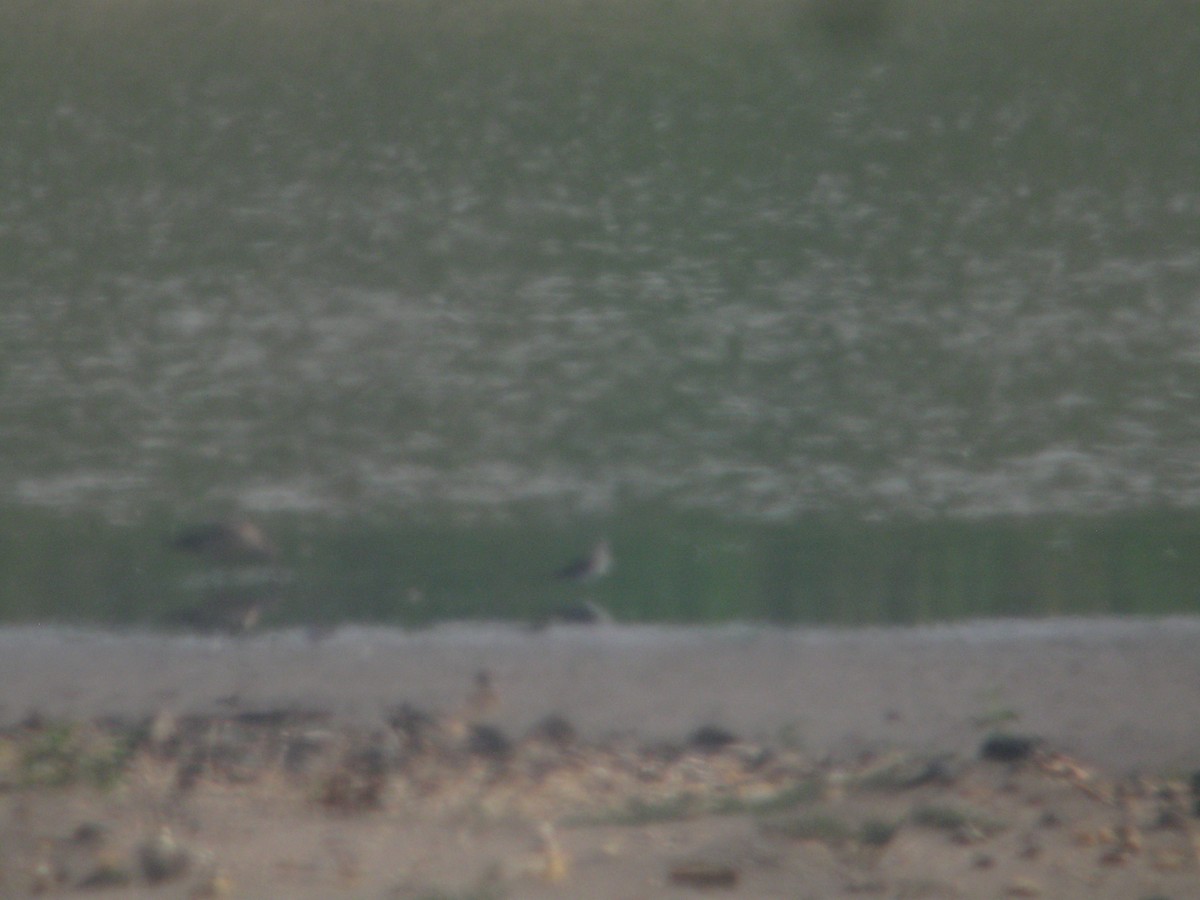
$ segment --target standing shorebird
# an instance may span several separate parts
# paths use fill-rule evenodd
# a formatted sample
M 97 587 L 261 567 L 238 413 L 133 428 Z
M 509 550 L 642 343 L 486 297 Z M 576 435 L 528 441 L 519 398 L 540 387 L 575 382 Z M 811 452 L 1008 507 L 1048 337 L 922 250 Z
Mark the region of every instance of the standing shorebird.
M 559 570 L 556 574 L 559 579 L 579 584 L 590 584 L 609 574 L 614 566 L 614 558 L 608 540 L 602 539 L 592 547 L 589 553 Z M 614 621 L 612 615 L 595 601 L 583 599 L 562 606 L 538 626 L 543 627 L 553 623 L 581 625 L 608 624 Z
M 562 579 L 581 583 L 594 581 L 608 574 L 613 567 L 614 561 L 610 546 L 607 540 L 603 539 L 596 543 L 588 554 L 572 562 L 557 573 L 558 577 Z
M 184 530 L 172 539 L 171 546 L 175 549 L 194 554 L 214 564 L 227 565 L 270 564 L 278 559 L 278 551 L 259 526 L 246 519 L 205 523 Z
M 263 614 L 278 603 L 283 586 L 286 582 L 286 572 L 278 567 L 279 554 L 276 547 L 259 526 L 247 520 L 228 520 L 200 524 L 179 532 L 169 543 L 172 548 L 192 555 L 204 563 L 204 569 L 188 580 L 201 591 L 201 601 L 173 617 L 177 623 L 206 630 L 215 629 L 239 633 L 255 628 Z

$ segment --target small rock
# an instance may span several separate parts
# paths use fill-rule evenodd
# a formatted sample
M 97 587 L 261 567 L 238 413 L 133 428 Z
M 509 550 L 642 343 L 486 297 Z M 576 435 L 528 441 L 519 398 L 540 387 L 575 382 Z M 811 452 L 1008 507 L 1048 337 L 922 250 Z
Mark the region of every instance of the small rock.
M 1047 829 L 1052 829 L 1060 827 L 1063 823 L 1062 817 L 1055 810 L 1045 810 L 1038 819 L 1038 826 Z
M 980 755 L 982 759 L 999 762 L 1019 762 L 1028 758 L 1043 745 L 1042 738 L 1024 735 L 1004 734 L 999 733 L 988 736 L 980 747 Z
M 299 776 L 311 774 L 317 763 L 334 742 L 336 736 L 332 730 L 309 730 L 289 736 L 286 742 L 283 755 L 283 766 L 288 775 Z
M 142 843 L 137 852 L 139 863 L 144 877 L 153 885 L 180 877 L 187 871 L 191 863 L 191 855 L 187 849 L 178 843 L 168 827 L 164 826 L 158 834 Z
M 1100 862 L 1106 865 L 1117 866 L 1122 866 L 1128 863 L 1130 858 L 1130 853 L 1118 845 L 1108 849 L 1101 855 Z
M 563 716 L 558 714 L 550 714 L 532 726 L 527 734 L 527 739 L 544 742 L 560 749 L 565 749 L 576 741 L 577 737 L 576 731 L 569 721 Z
M 1034 834 L 1030 833 L 1025 835 L 1021 843 L 1018 853 L 1018 857 L 1022 859 L 1031 860 L 1039 858 L 1043 852 L 1043 847 L 1041 842 Z
M 389 710 L 387 723 L 403 740 L 407 749 L 413 751 L 420 751 L 428 748 L 432 743 L 436 743 L 434 736 L 437 731 L 437 720 L 433 715 L 408 703 L 403 703 Z
M 687 745 L 691 748 L 704 753 L 715 753 L 738 741 L 738 737 L 729 731 L 717 725 L 708 724 L 700 727 L 693 732 L 687 739 Z
M 1006 896 L 1029 898 L 1042 896 L 1044 891 L 1039 883 L 1031 879 L 1023 877 L 1016 877 L 1010 882 L 1005 891 Z
M 676 885 L 699 889 L 722 888 L 731 889 L 737 886 L 739 875 L 737 868 L 723 864 L 698 861 L 677 864 L 669 870 L 669 880 Z
M 467 749 L 472 754 L 502 761 L 508 759 L 512 753 L 512 746 L 511 742 L 500 729 L 494 726 L 483 724 L 478 724 L 471 727 L 467 742 Z
M 69 840 L 76 845 L 95 848 L 103 843 L 107 832 L 107 827 L 102 823 L 91 821 L 87 821 L 79 824 L 73 831 Z
M 317 796 L 319 802 L 328 808 L 346 814 L 382 809 L 387 781 L 384 773 L 366 773 L 343 766 L 328 774 L 320 784 Z
M 966 846 L 980 843 L 986 840 L 988 836 L 984 830 L 977 824 L 973 822 L 964 822 L 951 830 L 951 838 L 955 843 Z
M 129 870 L 110 863 L 101 863 L 75 885 L 80 890 L 97 890 L 128 886 L 133 881 L 133 876 Z

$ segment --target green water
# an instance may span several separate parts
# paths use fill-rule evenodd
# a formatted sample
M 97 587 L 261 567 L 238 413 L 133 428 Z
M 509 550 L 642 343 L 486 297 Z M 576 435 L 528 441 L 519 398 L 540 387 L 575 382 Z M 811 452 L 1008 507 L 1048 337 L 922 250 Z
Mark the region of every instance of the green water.
M 610 576 L 589 586 L 562 582 L 552 575 L 593 536 L 539 522 L 484 526 L 402 527 L 356 523 L 302 530 L 276 529 L 286 560 L 286 580 L 270 589 L 282 599 L 265 617 L 273 625 L 359 621 L 421 625 L 450 618 L 514 619 L 538 624 L 568 605 L 584 600 L 599 603 L 621 621 L 761 621 L 785 624 L 900 624 L 980 617 L 1034 617 L 1101 614 L 1155 615 L 1193 610 L 1200 595 L 1200 563 L 1193 549 L 1200 538 L 1200 517 L 1165 512 L 1082 518 L 1048 517 L 976 521 L 871 523 L 817 517 L 785 526 L 732 524 L 717 517 L 647 512 L 609 523 L 617 565 Z M 21 534 L 6 533 L 2 548 L 3 619 L 174 626 L 178 614 L 206 602 L 206 590 L 215 582 L 228 594 L 264 597 L 254 569 L 216 570 L 169 549 L 163 532 L 45 515 L 25 518 Z
M 867 1 L 526 2 L 106 1 L 4 4 L 0 31 L 0 618 L 160 623 L 218 591 L 279 593 L 271 622 L 366 620 L 417 624 L 447 617 L 538 618 L 565 602 L 586 597 L 633 621 L 908 622 L 979 616 L 1193 611 L 1191 556 L 1200 491 L 1200 6 L 1194 3 Z M 186 524 L 225 516 L 262 522 L 282 550 L 271 571 L 215 569 L 165 547 Z M 549 575 L 603 534 L 615 547 L 617 569 L 597 585 L 567 587 Z

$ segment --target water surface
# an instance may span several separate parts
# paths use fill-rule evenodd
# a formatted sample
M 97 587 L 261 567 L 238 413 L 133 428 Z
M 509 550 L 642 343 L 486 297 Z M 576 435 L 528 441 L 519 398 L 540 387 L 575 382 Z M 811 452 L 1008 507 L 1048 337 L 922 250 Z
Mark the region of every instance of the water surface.
M 0 615 L 138 621 L 192 602 L 214 574 L 163 549 L 168 535 L 189 522 L 238 514 L 264 522 L 286 552 L 282 619 L 364 618 L 411 622 L 461 616 L 538 616 L 573 594 L 546 576 L 603 534 L 615 543 L 619 568 L 589 594 L 635 620 L 913 621 L 978 615 L 1191 610 L 1200 582 L 1189 560 L 1200 500 L 1200 91 L 1200 12 L 1193 3 L 1047 2 L 743 2 L 586 4 L 178 2 L 9 6 L 0 36 L 0 379 Z

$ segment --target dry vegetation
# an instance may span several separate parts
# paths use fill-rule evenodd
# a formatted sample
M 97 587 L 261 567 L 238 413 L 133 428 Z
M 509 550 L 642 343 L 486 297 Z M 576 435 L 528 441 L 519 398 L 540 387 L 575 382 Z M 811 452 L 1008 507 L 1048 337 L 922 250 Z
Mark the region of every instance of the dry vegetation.
M 176 718 L 165 713 L 147 721 L 62 723 L 30 719 L 0 737 L 0 895 L 16 897 L 106 890 L 127 897 L 389 897 L 436 898 L 684 896 L 699 891 L 755 897 L 1189 897 L 1199 877 L 1195 786 L 1168 778 L 1112 778 L 1017 734 L 988 738 L 975 759 L 877 754 L 845 762 L 813 761 L 793 746 L 751 743 L 716 727 L 703 727 L 674 745 L 645 745 L 632 736 L 584 744 L 564 717 L 550 717 L 519 736 L 489 718 L 488 681 L 481 677 L 463 711 L 445 716 L 403 705 L 373 729 L 350 727 L 321 714 L 287 710 Z

